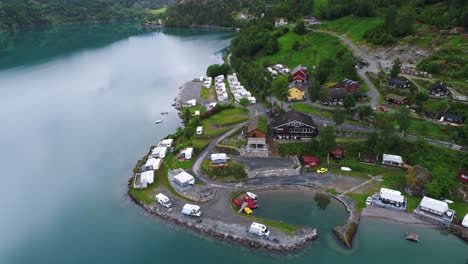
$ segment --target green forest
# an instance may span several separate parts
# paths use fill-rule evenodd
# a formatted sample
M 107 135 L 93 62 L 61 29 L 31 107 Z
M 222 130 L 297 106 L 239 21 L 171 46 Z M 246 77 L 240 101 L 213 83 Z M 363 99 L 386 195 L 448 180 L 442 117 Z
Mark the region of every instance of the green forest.
M 0 30 L 14 31 L 37 26 L 88 21 L 105 21 L 131 19 L 139 18 L 145 16 L 147 9 L 157 8 L 170 1 L 166 0 L 148 0 L 144 1 L 140 0 L 8 0 L 6 1 L 0 1 Z

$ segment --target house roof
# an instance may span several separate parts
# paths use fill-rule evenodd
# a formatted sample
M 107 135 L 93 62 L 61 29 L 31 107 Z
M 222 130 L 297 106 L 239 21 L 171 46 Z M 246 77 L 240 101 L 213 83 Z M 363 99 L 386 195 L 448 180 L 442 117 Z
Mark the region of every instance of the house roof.
M 407 99 L 406 97 L 401 96 L 394 94 L 387 94 L 385 97 L 392 100 L 399 101 L 403 101 Z
M 274 118 L 273 122 L 271 123 L 273 127 L 277 127 L 283 125 L 292 121 L 298 121 L 307 125 L 315 127 L 316 126 L 311 116 L 308 115 L 294 110 L 290 110 L 290 111 L 280 114 Z
M 420 204 L 421 207 L 425 207 L 433 210 L 439 212 L 444 213 L 449 209 L 447 203 L 428 197 L 424 196 Z
M 404 202 L 404 196 L 401 195 L 401 192 L 385 188 L 381 188 L 380 195 L 381 198 L 397 202 L 402 203 Z
M 302 156 L 302 158 L 305 163 L 316 162 L 318 163 L 319 162 L 319 158 L 315 156 Z
M 345 97 L 348 93 L 348 91 L 344 88 L 330 88 L 328 92 L 329 96 L 334 99 L 341 99 Z
M 150 160 L 149 158 L 145 164 L 145 167 L 149 166 L 158 167 L 160 164 L 162 160 L 158 158 L 150 158 Z
M 361 84 L 359 82 L 348 79 L 343 79 L 345 80 L 342 80 L 341 84 L 343 85 L 341 86 L 350 87 L 356 85 L 357 85 Z
M 402 164 L 403 162 L 402 157 L 397 155 L 387 154 L 383 154 L 383 156 L 382 160 L 384 161 L 388 161 Z
M 332 155 L 342 155 L 343 154 L 343 150 L 341 149 L 335 149 L 331 151 Z
M 297 72 L 299 71 L 303 71 L 305 72 L 307 71 L 307 67 L 302 65 L 298 65 L 298 66 L 294 68 L 291 72 L 292 76 L 293 75 Z
M 249 145 L 266 145 L 266 138 L 248 138 L 247 143 Z
M 227 154 L 225 153 L 214 153 L 216 154 L 211 154 L 211 158 L 212 162 L 214 160 L 227 160 Z
M 275 22 L 280 22 L 280 20 L 283 20 L 284 22 L 288 22 L 288 19 L 286 18 L 281 17 L 279 18 L 275 18 Z
M 455 114 L 448 112 L 444 112 L 442 116 L 446 119 L 451 118 L 449 119 L 461 121 L 463 122 L 464 118 L 463 116 Z
M 429 89 L 430 91 L 440 89 L 444 91 L 449 91 L 447 87 L 441 82 L 436 82 L 438 83 L 433 83 L 435 84 L 431 85 Z
M 389 82 L 390 85 L 404 85 L 408 84 L 409 81 L 405 79 L 393 78 L 389 78 L 388 82 Z
M 301 82 L 296 81 L 289 84 L 289 89 L 293 88 L 294 87 L 298 88 L 300 90 L 305 92 L 307 89 L 307 85 Z
M 193 180 L 194 178 L 193 176 L 188 173 L 184 171 L 181 172 L 175 176 L 174 175 L 174 179 L 182 183 L 185 183 Z

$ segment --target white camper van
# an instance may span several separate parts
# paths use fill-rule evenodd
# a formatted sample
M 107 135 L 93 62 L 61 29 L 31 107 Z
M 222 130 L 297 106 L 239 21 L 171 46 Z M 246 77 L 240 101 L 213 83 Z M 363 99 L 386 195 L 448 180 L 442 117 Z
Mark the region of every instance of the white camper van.
M 168 197 L 161 193 L 160 193 L 156 195 L 156 201 L 163 206 L 167 208 L 173 207 L 172 206 L 172 205 Z
M 183 207 L 182 211 L 183 212 L 181 213 L 186 215 L 200 217 L 201 215 L 200 207 L 196 205 L 189 204 L 185 204 Z
M 254 222 L 253 222 L 250 227 L 249 229 L 249 233 L 256 234 L 256 235 L 269 237 L 270 233 L 270 232 L 268 229 L 265 225 Z

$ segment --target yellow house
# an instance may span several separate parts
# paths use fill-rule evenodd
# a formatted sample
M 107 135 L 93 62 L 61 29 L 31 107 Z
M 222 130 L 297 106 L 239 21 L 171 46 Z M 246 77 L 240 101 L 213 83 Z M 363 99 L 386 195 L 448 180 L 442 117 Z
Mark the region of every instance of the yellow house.
M 297 82 L 290 83 L 288 90 L 288 101 L 300 101 L 305 100 L 306 94 L 306 87 L 307 87 L 304 83 L 295 81 Z

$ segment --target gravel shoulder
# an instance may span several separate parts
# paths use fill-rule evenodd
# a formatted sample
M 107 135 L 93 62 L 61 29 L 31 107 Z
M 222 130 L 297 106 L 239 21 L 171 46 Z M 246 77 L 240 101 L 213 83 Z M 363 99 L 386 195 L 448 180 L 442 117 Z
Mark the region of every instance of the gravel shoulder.
M 413 214 L 405 212 L 396 211 L 372 206 L 370 206 L 363 209 L 361 213 L 361 216 L 363 219 L 368 218 L 381 219 L 399 223 L 404 224 L 418 225 L 431 226 L 436 226 L 432 223 L 424 220 L 417 217 Z

